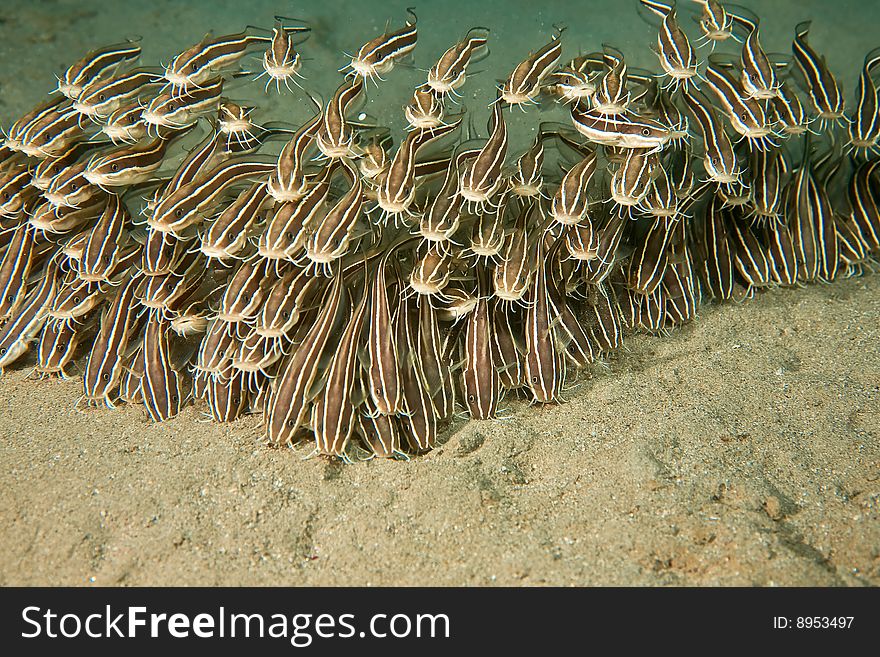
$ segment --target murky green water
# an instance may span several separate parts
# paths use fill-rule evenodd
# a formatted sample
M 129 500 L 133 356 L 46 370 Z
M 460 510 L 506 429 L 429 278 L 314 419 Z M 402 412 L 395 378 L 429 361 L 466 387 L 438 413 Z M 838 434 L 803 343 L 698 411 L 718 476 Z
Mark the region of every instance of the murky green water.
M 175 53 L 198 41 L 209 29 L 218 34 L 236 32 L 248 25 L 271 27 L 275 13 L 301 18 L 314 28 L 311 37 L 301 48 L 305 61 L 306 88 L 325 98 L 340 84 L 338 69 L 347 62 L 343 52 L 352 52 L 365 41 L 381 33 L 387 22 L 396 27 L 404 22 L 406 6 L 416 1 L 384 2 L 362 0 L 281 2 L 216 0 L 183 2 L 153 1 L 108 3 L 93 0 L 5 1 L 0 19 L 0 125 L 6 126 L 41 99 L 53 87 L 56 75 L 90 48 L 136 36 L 142 37 L 144 66 L 167 62 Z M 465 102 L 479 131 L 485 126 L 486 105 L 493 96 L 497 78 L 505 76 L 527 53 L 547 42 L 555 24 L 566 24 L 564 58 L 596 50 L 605 42 L 624 50 L 629 64 L 659 69 L 649 46 L 655 42 L 656 29 L 639 16 L 637 0 L 523 1 L 453 1 L 418 4 L 419 42 L 411 68 L 398 67 L 380 88 L 371 88 L 365 111 L 383 123 L 399 127 L 402 123 L 402 108 L 412 91 L 439 55 L 474 25 L 490 27 L 491 55 L 474 68 L 481 71 L 464 86 Z M 880 2 L 861 0 L 780 0 L 750 4 L 750 8 L 761 16 L 762 43 L 768 52 L 789 53 L 795 23 L 812 19 L 811 43 L 827 56 L 830 66 L 843 80 L 850 104 L 858 71 L 866 52 L 880 44 Z M 264 94 L 259 83 L 228 84 L 226 96 L 240 100 L 259 100 L 262 119 L 298 120 L 312 112 L 302 93 Z M 566 118 L 558 108 L 518 120 L 519 132 L 535 127 L 539 120 Z M 681 21 L 695 39 L 698 33 L 696 23 L 687 16 Z M 682 13 L 697 12 L 697 5 L 682 1 Z M 243 63 L 260 67 L 255 55 Z

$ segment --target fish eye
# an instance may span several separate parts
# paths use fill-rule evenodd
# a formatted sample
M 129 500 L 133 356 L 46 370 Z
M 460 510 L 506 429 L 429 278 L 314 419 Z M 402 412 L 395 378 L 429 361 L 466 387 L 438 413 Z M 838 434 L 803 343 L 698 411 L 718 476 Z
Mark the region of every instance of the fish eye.
M 291 240 L 293 239 L 293 235 L 292 232 L 286 232 L 285 235 L 286 239 Z
M 175 105 L 173 102 L 168 104 L 168 110 L 172 112 L 175 110 Z
M 106 264 L 110 264 L 112 260 L 111 256 L 108 254 L 104 256 L 103 259 Z
M 295 423 L 293 419 L 288 419 L 286 423 L 287 427 L 292 428 L 295 426 Z
M 111 164 L 110 169 L 114 172 L 118 171 L 118 164 L 114 163 L 115 164 Z
M 3 193 L 3 199 L 4 201 L 8 201 L 11 197 L 10 193 L 8 191 Z
M 475 395 L 471 394 L 468 398 L 469 402 L 475 402 L 476 400 Z
M 748 116 L 747 113 L 743 113 L 741 116 L 741 117 L 743 121 L 747 121 L 748 120 Z
M 71 183 L 70 188 L 72 189 L 70 190 L 76 192 L 79 188 L 79 185 L 76 183 Z
M 643 136 L 649 136 L 650 134 L 650 129 L 646 127 L 641 130 Z
M 172 395 L 172 399 L 171 397 L 172 403 L 177 404 L 178 400 L 178 396 L 176 395 Z
M 713 165 L 717 165 L 719 161 L 717 157 L 713 157 L 711 158 L 711 162 Z
M 50 132 L 46 132 L 44 135 L 44 140 L 47 142 L 51 141 L 52 137 L 52 133 Z
M 234 405 L 238 405 L 240 403 L 241 399 L 239 396 L 235 396 L 234 398 L 233 396 L 233 403 Z
M 81 299 L 79 296 L 74 296 L 72 300 L 76 304 L 80 303 Z
M 283 319 L 285 319 L 286 320 L 290 318 L 290 314 L 287 310 L 281 312 Z
M 539 377 L 537 376 L 533 376 L 532 378 L 532 382 L 534 383 L 538 383 L 539 379 Z
M 56 347 L 56 351 L 61 352 L 63 351 L 64 347 L 64 345 L 62 344 L 58 344 Z
M 98 98 L 100 102 L 106 101 L 105 100 L 105 94 L 99 94 Z
M 12 303 L 14 300 L 14 296 L 12 295 L 8 295 L 6 299 L 7 303 Z
M 177 218 L 181 218 L 183 215 L 183 211 L 182 209 L 178 209 L 175 211 L 175 215 Z
M 0 355 L 5 355 L 7 350 L 5 347 L 0 347 Z
M 109 381 L 110 377 L 109 373 L 105 373 L 107 372 L 103 373 L 101 378 L 105 381 Z

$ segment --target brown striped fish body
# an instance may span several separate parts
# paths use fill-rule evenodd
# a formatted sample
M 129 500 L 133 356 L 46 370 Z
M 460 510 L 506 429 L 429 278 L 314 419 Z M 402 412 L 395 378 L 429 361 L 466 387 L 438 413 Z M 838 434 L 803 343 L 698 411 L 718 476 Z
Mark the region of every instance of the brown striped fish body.
M 315 135 L 315 142 L 322 154 L 327 158 L 334 159 L 345 157 L 351 157 L 353 153 L 354 132 L 346 117 L 347 113 L 354 105 L 364 90 L 364 79 L 358 76 L 353 79 L 345 81 L 337 90 L 325 107 Z
M 163 163 L 171 140 L 159 137 L 146 143 L 139 143 L 132 146 L 127 145 L 98 154 L 89 159 L 84 171 L 84 178 L 92 184 L 102 188 L 134 185 L 150 180 Z
M 853 117 L 848 126 L 849 138 L 849 147 L 857 152 L 861 151 L 867 154 L 877 152 L 880 139 L 880 100 L 878 100 L 878 88 L 873 76 L 873 70 L 880 62 L 880 49 L 874 49 L 866 56 L 857 87 L 856 106 Z
M 543 179 L 543 169 L 544 157 L 543 134 L 539 131 L 532 146 L 517 159 L 515 171 L 509 181 L 511 193 L 520 197 L 531 198 L 542 195 Z
M 526 384 L 534 400 L 541 403 L 551 403 L 559 400 L 563 383 L 565 379 L 565 361 L 558 348 L 553 329 L 553 319 L 550 306 L 547 277 L 550 272 L 546 260 L 551 260 L 555 250 L 552 246 L 548 254 L 543 245 L 543 240 L 539 238 L 537 257 L 538 265 L 530 293 L 530 305 L 526 308 L 525 334 L 526 360 L 525 358 Z
M 623 342 L 623 334 L 618 302 L 614 292 L 614 288 L 606 283 L 600 283 L 594 285 L 590 285 L 586 294 L 586 314 L 588 318 L 589 334 L 599 352 L 609 352 L 619 348 Z
M 128 41 L 120 43 L 113 44 L 90 51 L 65 70 L 58 80 L 58 91 L 67 98 L 74 100 L 79 96 L 85 86 L 99 78 L 111 76 L 117 70 L 134 62 L 140 57 L 141 49 L 138 43 L 134 41 Z
M 595 228 L 588 216 L 580 223 L 575 225 L 569 226 L 565 232 L 565 247 L 570 257 L 578 261 L 590 261 L 598 258 L 599 242 L 599 233 Z
M 631 289 L 647 296 L 655 291 L 662 281 L 669 259 L 669 253 L 668 249 L 672 228 L 663 223 L 658 222 L 653 225 L 645 236 L 637 245 L 631 257 L 628 272 L 628 283 Z
M 147 124 L 142 118 L 142 114 L 145 108 L 139 101 L 132 101 L 121 105 L 105 118 L 101 126 L 101 133 L 105 135 L 115 144 L 133 144 L 147 136 Z
M 158 231 L 172 233 L 178 236 L 188 227 L 199 223 L 214 210 L 221 195 L 232 186 L 251 179 L 257 179 L 263 177 L 272 170 L 274 165 L 245 158 L 234 158 L 220 163 L 207 172 L 203 179 L 197 179 L 184 185 L 161 199 L 147 220 L 148 227 Z
M 844 118 L 845 102 L 841 86 L 833 74 L 826 65 L 824 57 L 820 56 L 807 42 L 807 37 L 812 21 L 806 21 L 798 24 L 795 29 L 796 35 L 792 45 L 795 62 L 806 82 L 806 86 L 812 103 L 818 114 L 820 120 L 824 123 L 828 121 L 837 121 Z
M 428 71 L 427 84 L 439 97 L 449 93 L 454 93 L 465 83 L 468 66 L 476 51 L 486 46 L 488 30 L 481 28 L 472 28 L 464 38 L 445 52 L 434 66 Z
M 96 197 L 106 196 L 105 192 L 95 185 L 91 184 L 85 177 L 87 162 L 83 161 L 72 165 L 57 175 L 52 181 L 44 196 L 52 205 L 76 208 L 84 206 L 88 201 Z
M 359 79 L 381 80 L 383 75 L 391 71 L 395 63 L 413 51 L 416 45 L 418 36 L 416 15 L 411 9 L 407 9 L 408 17 L 404 27 L 394 31 L 385 33 L 365 43 L 351 59 L 349 66 L 351 70 L 349 74 Z
M 80 158 L 91 150 L 96 145 L 85 143 L 73 143 L 60 154 L 42 159 L 31 170 L 31 185 L 42 191 L 46 191 L 54 178 L 64 170 L 77 162 Z
M 698 64 L 695 52 L 687 36 L 678 23 L 677 10 L 675 6 L 653 0 L 640 0 L 642 5 L 663 19 L 658 33 L 656 54 L 664 71 L 669 78 L 669 86 L 674 88 L 680 85 L 687 86 L 698 74 Z
M 522 324 L 521 312 L 511 307 L 505 308 L 497 303 L 494 308 L 492 341 L 493 359 L 497 366 L 500 384 L 503 390 L 515 390 L 525 386 L 525 369 Z
M 141 119 L 147 126 L 148 133 L 159 133 L 160 129 L 181 129 L 193 125 L 199 117 L 217 112 L 223 91 L 224 80 L 218 77 L 193 90 L 188 90 L 185 94 L 177 95 L 172 91 L 163 92 L 153 98 L 141 114 Z
M 226 423 L 231 422 L 245 414 L 249 406 L 251 393 L 246 382 L 247 374 L 239 371 L 235 371 L 227 375 L 212 375 L 207 378 L 206 396 L 212 419 L 217 422 Z
M 740 77 L 742 88 L 747 97 L 758 100 L 772 100 L 777 94 L 781 83 L 776 71 L 778 67 L 767 55 L 760 43 L 758 23 L 741 16 L 733 16 L 736 21 L 747 28 L 748 34 L 744 41 L 741 56 L 742 71 Z
M 758 222 L 776 223 L 782 220 L 782 187 L 787 166 L 781 153 L 776 149 L 753 151 L 750 169 L 752 176 L 751 216 Z
M 231 364 L 233 368 L 247 373 L 268 375 L 270 369 L 283 355 L 278 341 L 264 336 L 252 330 L 241 340 L 237 351 L 233 354 Z
M 605 45 L 603 59 L 607 69 L 598 80 L 597 88 L 591 99 L 593 110 L 601 115 L 615 116 L 625 114 L 632 101 L 632 97 L 628 88 L 628 72 L 624 57 L 621 52 Z
M 416 369 L 424 389 L 430 397 L 437 417 L 443 419 L 451 415 L 455 408 L 455 387 L 449 362 L 451 355 L 452 341 L 441 337 L 438 310 L 430 303 L 423 303 L 419 305 L 419 318 L 415 329 L 413 351 L 416 364 Z
M 317 133 L 322 124 L 322 115 L 318 114 L 299 128 L 290 140 L 283 148 L 278 158 L 277 165 L 269 177 L 268 184 L 268 192 L 277 203 L 300 200 L 308 191 L 308 181 L 304 169 L 306 152 L 314 142 Z
M 453 272 L 454 264 L 453 253 L 449 247 L 441 243 L 429 246 L 422 257 L 418 260 L 409 277 L 409 286 L 416 294 L 426 296 L 442 296 L 444 288 L 448 285 Z
M 252 321 L 258 315 L 268 289 L 273 281 L 267 277 L 268 263 L 262 259 L 255 259 L 242 263 L 227 285 L 222 298 L 220 309 L 217 315 L 219 319 L 229 322 L 239 322 Z
M 465 164 L 459 182 L 459 193 L 469 206 L 480 210 L 490 203 L 493 196 L 500 190 L 503 180 L 501 175 L 508 146 L 508 135 L 501 104 L 495 102 L 490 123 L 490 135 L 486 143 L 479 151 L 476 156 Z
M 439 316 L 442 320 L 456 323 L 465 318 L 475 309 L 478 300 L 475 292 L 469 291 L 455 284 L 450 284 L 443 291 L 442 305 L 440 305 L 438 310 Z
M 117 195 L 113 194 L 109 196 L 105 210 L 89 234 L 82 257 L 79 262 L 77 272 L 80 279 L 90 282 L 106 282 L 118 263 L 121 253 L 125 234 L 125 230 L 131 219 L 125 206 Z
M 354 399 L 356 392 L 355 388 L 361 381 L 358 354 L 360 339 L 369 306 L 369 287 L 366 282 L 359 303 L 353 309 L 350 317 L 336 345 L 336 352 L 330 364 L 322 394 L 316 398 L 312 409 L 311 424 L 319 454 L 343 457 L 354 430 L 356 411 Z
M 404 345 L 402 363 L 402 379 L 404 407 L 407 411 L 399 417 L 402 433 L 413 452 L 421 453 L 434 447 L 437 439 L 439 418 L 431 395 L 418 371 L 418 363 L 415 356 L 417 349 L 413 327 L 416 323 L 411 321 L 411 309 L 407 299 L 401 296 L 395 318 L 395 331 L 398 344 Z
M 773 133 L 763 107 L 759 101 L 744 94 L 737 82 L 720 67 L 710 64 L 705 71 L 705 77 L 707 85 L 714 94 L 735 132 L 749 140 L 749 145 L 761 149 L 766 148 L 773 145 L 772 138 Z
M 271 444 L 292 444 L 297 430 L 304 426 L 309 410 L 309 403 L 314 393 L 312 389 L 318 374 L 319 363 L 334 332 L 345 296 L 342 274 L 338 273 L 323 300 L 318 316 L 290 357 L 283 363 L 267 402 L 265 417 L 268 439 Z
M 460 210 L 461 200 L 457 193 L 457 170 L 454 164 L 449 164 L 444 181 L 441 187 L 430 202 L 426 210 L 420 217 L 419 230 L 420 235 L 427 241 L 441 243 L 450 241 L 460 226 L 461 214 Z
M 238 350 L 238 343 L 234 324 L 221 319 L 213 319 L 208 326 L 206 334 L 200 343 L 194 369 L 198 376 L 221 374 L 230 370 L 233 355 Z
M 288 272 L 270 288 L 260 313 L 254 325 L 255 332 L 263 337 L 279 340 L 292 336 L 292 331 L 300 319 L 305 306 L 311 299 L 315 292 L 320 289 L 319 280 L 312 276 L 304 269 L 296 269 Z
M 803 134 L 808 130 L 811 120 L 808 116 L 799 95 L 792 86 L 783 81 L 780 85 L 775 97 L 771 99 L 774 123 L 780 123 L 782 134 L 789 136 L 795 136 Z
M 494 295 L 503 302 L 519 302 L 523 300 L 530 287 L 532 278 L 538 264 L 535 260 L 534 247 L 534 237 L 530 238 L 528 227 L 528 211 L 524 211 L 518 219 L 513 229 L 505 238 L 505 242 L 498 263 L 494 266 L 492 278 Z
M 163 276 L 173 273 L 178 267 L 186 254 L 188 248 L 187 244 L 170 233 L 150 230 L 147 234 L 147 238 L 142 253 L 141 271 L 148 276 Z
M 504 205 L 479 215 L 473 225 L 469 246 L 470 252 L 482 259 L 495 260 L 503 251 L 507 232 L 504 217 Z
M 869 251 L 875 251 L 880 250 L 880 196 L 874 191 L 875 187 L 871 182 L 880 172 L 880 162 L 874 157 L 858 166 L 852 176 L 847 190 L 850 203 L 852 209 L 851 218 L 868 246 Z
M 103 403 L 112 409 L 114 392 L 118 387 L 124 370 L 125 356 L 131 349 L 144 321 L 143 310 L 136 302 L 135 292 L 141 282 L 140 277 L 132 277 L 119 287 L 103 319 L 86 363 L 83 380 L 84 398 L 89 404 Z
M 18 215 L 23 209 L 36 195 L 36 191 L 31 184 L 32 174 L 26 166 L 13 166 L 0 174 L 0 217 L 13 217 Z
M 572 105 L 571 116 L 575 127 L 579 133 L 591 141 L 603 145 L 624 148 L 641 148 L 655 150 L 661 150 L 672 138 L 673 130 L 657 121 L 641 117 L 631 117 L 624 115 L 607 115 L 579 104 Z
M 741 217 L 732 216 L 728 214 L 729 238 L 735 267 L 741 279 L 747 287 L 757 288 L 769 285 L 771 281 L 770 263 L 765 254 L 763 246 L 750 226 L 743 221 Z
M 401 447 L 401 439 L 398 418 L 379 414 L 371 407 L 369 398 L 362 406 L 357 416 L 358 426 L 358 432 L 362 439 L 375 456 L 382 458 L 392 458 L 403 454 Z
M 22 151 L 23 144 L 26 134 L 37 126 L 58 118 L 58 113 L 63 113 L 71 107 L 71 102 L 62 96 L 57 96 L 37 105 L 13 123 L 5 135 L 3 146 L 4 150 L 8 153 L 7 157 L 13 153 Z
M 328 211 L 324 218 L 315 227 L 315 232 L 310 235 L 305 244 L 306 257 L 316 266 L 325 267 L 336 261 L 348 252 L 358 220 L 361 218 L 364 198 L 362 180 L 356 168 L 346 160 L 343 160 L 343 169 L 348 179 L 349 189 Z
M 262 58 L 263 71 L 258 78 L 264 75 L 268 76 L 265 88 L 267 92 L 273 81 L 279 94 L 282 83 L 290 92 L 290 82 L 298 86 L 295 77 L 301 77 L 302 59 L 294 43 L 293 34 L 303 30 L 296 28 L 289 28 L 284 26 L 279 22 L 272 29 L 272 35 L 270 43 Z
M 654 176 L 654 171 L 657 165 L 657 160 L 656 156 L 642 149 L 628 149 L 621 165 L 612 174 L 610 186 L 611 198 L 620 208 L 621 213 L 625 208 L 628 213 L 632 208 L 641 204 L 649 193 Z
M 81 320 L 92 311 L 103 303 L 109 295 L 109 291 L 105 286 L 77 279 L 66 285 L 58 292 L 48 312 L 51 318 L 70 322 L 74 320 Z
M 369 362 L 365 376 L 365 383 L 376 412 L 385 415 L 397 415 L 403 411 L 401 372 L 395 334 L 392 328 L 392 317 L 389 305 L 386 272 L 389 258 L 393 256 L 396 250 L 391 249 L 381 258 L 371 284 L 369 315 L 369 322 L 367 330 L 367 352 Z
M 62 106 L 58 112 L 43 115 L 30 126 L 19 136 L 18 149 L 28 155 L 39 159 L 61 155 L 73 144 L 85 139 L 87 135 L 80 124 L 80 115 L 72 108 Z
M 86 85 L 71 106 L 80 116 L 88 118 L 96 122 L 102 122 L 116 110 L 143 93 L 147 93 L 160 87 L 162 83 L 161 76 L 147 70 L 137 69 L 130 72 L 107 78 L 98 78 Z
M 580 56 L 574 59 L 553 74 L 556 83 L 550 88 L 562 101 L 568 104 L 587 103 L 595 93 L 597 88 L 596 80 L 602 70 L 602 58 L 600 54 L 595 56 Z
M 243 32 L 241 33 L 216 37 L 207 36 L 198 43 L 175 56 L 165 68 L 164 77 L 176 95 L 185 95 L 201 89 L 219 72 L 238 62 L 252 46 L 269 42 L 271 37 Z
M 260 219 L 263 211 L 269 203 L 270 199 L 266 182 L 255 182 L 241 192 L 232 203 L 223 210 L 211 223 L 207 231 L 202 234 L 200 248 L 201 252 L 210 258 L 225 259 L 238 257 L 248 244 L 248 237 L 251 230 Z M 169 233 L 159 233 L 173 238 Z
M 56 259 L 52 257 L 43 269 L 40 282 L 25 298 L 20 307 L 0 329 L 0 375 L 2 375 L 3 369 L 25 354 L 39 334 L 48 318 L 48 310 L 56 293 L 60 268 Z
M 761 230 L 763 242 L 766 246 L 766 251 L 772 280 L 777 284 L 783 286 L 792 286 L 797 285 L 799 276 L 797 255 L 791 232 L 785 222 L 765 224 Z
M 583 270 L 584 281 L 588 283 L 597 284 L 608 277 L 616 260 L 617 251 L 623 235 L 627 219 L 618 213 L 610 213 L 595 227 L 598 239 L 598 244 L 595 257 L 584 263 Z
M 733 15 L 728 12 L 719 0 L 692 0 L 702 6 L 702 12 L 698 22 L 703 33 L 703 39 L 712 43 L 714 49 L 714 44 L 725 41 L 733 36 L 734 21 Z
M 174 367 L 171 357 L 170 326 L 153 312 L 147 321 L 140 356 L 144 373 L 141 382 L 141 390 L 144 404 L 151 419 L 157 422 L 165 421 L 177 415 L 188 398 L 190 385 L 185 374 Z
M 733 292 L 734 278 L 734 264 L 728 236 L 728 230 L 721 208 L 721 201 L 714 194 L 702 216 L 701 221 L 696 224 L 697 236 L 695 242 L 695 256 L 698 270 L 706 290 L 711 297 L 721 301 L 729 300 Z
M 34 264 L 36 235 L 35 230 L 25 223 L 15 229 L 0 262 L 0 322 L 7 320 L 18 311 L 26 296 L 28 278 Z
M 595 172 L 597 159 L 596 153 L 594 152 L 585 157 L 566 172 L 556 192 L 553 197 L 550 214 L 559 223 L 565 226 L 575 225 L 581 222 L 586 216 L 589 204 L 588 191 L 588 186 Z
M 465 330 L 462 378 L 465 403 L 472 419 L 494 419 L 497 415 L 497 408 L 501 393 L 501 385 L 491 346 L 494 329 L 487 296 L 481 294 L 474 312 L 469 315 Z
M 138 291 L 139 301 L 143 306 L 158 311 L 162 311 L 164 315 L 170 315 L 200 287 L 204 279 L 205 269 L 205 263 L 198 255 L 192 254 L 187 259 L 182 261 L 179 272 L 175 270 L 163 275 L 146 277 L 142 287 Z
M 542 84 L 553 69 L 561 56 L 562 48 L 560 38 L 562 29 L 552 36 L 551 41 L 535 52 L 530 55 L 514 69 L 500 88 L 500 98 L 510 105 L 524 106 L 529 103 L 534 103 Z
M 65 379 L 70 377 L 67 369 L 74 360 L 78 346 L 85 340 L 90 332 L 90 325 L 62 319 L 53 319 L 49 318 L 43 327 L 36 352 L 37 360 L 35 371 L 42 377 L 60 376 Z
M 689 92 L 685 92 L 682 96 L 691 114 L 694 118 L 701 132 L 705 152 L 703 162 L 707 173 L 710 179 L 716 182 L 729 185 L 740 182 L 741 172 L 737 165 L 737 161 L 732 144 L 715 110 L 704 97 L 693 95 Z
M 410 127 L 415 130 L 435 128 L 443 124 L 444 112 L 444 106 L 442 101 L 429 86 L 424 85 L 415 89 L 413 96 L 404 109 L 404 115 Z
M 428 130 L 413 131 L 408 134 L 398 148 L 393 157 L 386 173 L 381 177 L 377 197 L 378 206 L 383 212 L 383 220 L 392 217 L 396 223 L 399 217 L 412 214 L 410 208 L 415 200 L 417 163 L 416 158 L 418 151 L 431 143 L 448 135 L 460 126 L 461 118 L 452 123 Z

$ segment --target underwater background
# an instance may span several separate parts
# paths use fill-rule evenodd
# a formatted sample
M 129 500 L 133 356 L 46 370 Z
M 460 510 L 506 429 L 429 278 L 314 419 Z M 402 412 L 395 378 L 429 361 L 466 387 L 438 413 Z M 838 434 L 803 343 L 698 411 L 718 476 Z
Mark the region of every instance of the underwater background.
M 27 381 L 27 368 L 6 372 L 0 383 L 0 584 L 151 584 L 780 585 L 880 585 L 880 285 L 877 274 L 807 288 L 769 291 L 746 303 L 702 307 L 698 319 L 667 337 L 633 336 L 623 352 L 568 394 L 569 404 L 539 408 L 511 399 L 509 421 L 458 423 L 443 448 L 407 462 L 371 462 L 349 467 L 304 458 L 310 449 L 268 450 L 258 445 L 259 418 L 246 418 L 228 426 L 200 423 L 201 411 L 191 407 L 169 423 L 151 424 L 139 409 L 75 411 L 79 381 Z M 261 1 L 24 2 L 5 0 L 0 18 L 0 125 L 7 127 L 55 86 L 55 76 L 91 48 L 129 38 L 142 38 L 142 66 L 158 65 L 205 35 L 238 32 L 248 24 L 270 29 L 275 14 L 304 20 L 313 30 L 301 49 L 306 89 L 325 99 L 336 89 L 349 53 L 390 25 L 400 25 L 411 2 Z M 410 67 L 398 66 L 378 89 L 370 85 L 364 113 L 403 134 L 403 105 L 436 57 L 474 25 L 490 28 L 490 51 L 461 91 L 476 130 L 483 137 L 495 85 L 528 53 L 547 42 L 556 25 L 565 25 L 563 59 L 614 44 L 631 64 L 656 70 L 656 28 L 641 18 L 636 0 L 470 2 L 417 3 L 419 41 Z M 849 106 L 865 53 L 880 45 L 880 2 L 788 0 L 744 4 L 761 16 L 761 41 L 768 52 L 789 55 L 796 23 L 812 19 L 809 41 L 841 79 Z M 300 123 L 314 111 L 301 92 L 265 94 L 259 81 L 228 84 L 227 97 L 259 104 L 257 119 Z M 525 147 L 539 120 L 568 120 L 563 110 L 549 107 L 511 113 L 512 153 Z M 681 22 L 695 36 L 697 26 L 686 17 Z M 242 66 L 260 65 L 253 55 Z

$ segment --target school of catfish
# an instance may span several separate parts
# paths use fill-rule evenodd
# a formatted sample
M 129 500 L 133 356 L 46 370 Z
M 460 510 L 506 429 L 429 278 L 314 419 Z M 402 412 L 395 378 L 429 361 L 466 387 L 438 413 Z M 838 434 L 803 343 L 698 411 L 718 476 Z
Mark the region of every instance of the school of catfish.
M 657 0 L 639 0 L 639 14 L 657 28 L 655 53 L 660 72 L 629 67 L 623 53 L 609 45 L 567 60 L 564 26 L 541 37 L 498 84 L 472 66 L 490 55 L 491 29 L 465 29 L 433 63 L 401 112 L 409 128 L 400 138 L 359 111 L 367 95 L 379 97 L 396 68 L 414 65 L 419 26 L 414 9 L 345 58 L 337 90 L 325 100 L 310 92 L 303 72 L 311 31 L 308 23 L 277 17 L 274 28 L 205 38 L 156 68 L 138 66 L 140 42 L 128 41 L 92 50 L 61 73 L 52 95 L 4 130 L 0 162 L 0 370 L 24 361 L 38 378 L 82 375 L 82 405 L 142 404 L 155 422 L 173 418 L 186 404 L 202 404 L 217 423 L 262 413 L 265 440 L 276 447 L 311 439 L 318 454 L 341 458 L 402 457 L 431 450 L 450 417 L 497 418 L 507 395 L 554 404 L 583 370 L 618 349 L 629 331 L 662 333 L 694 318 L 700 302 L 748 299 L 760 288 L 830 281 L 870 269 L 880 251 L 880 109 L 877 82 L 880 49 L 865 56 L 852 104 L 809 38 L 810 22 L 796 26 L 790 55 L 768 55 L 760 44 L 760 20 L 748 11 L 713 0 L 695 0 L 682 7 Z M 259 108 L 233 100 L 242 84 L 259 84 L 266 94 L 282 94 L 314 109 L 303 125 L 258 122 Z M 465 84 L 498 87 L 485 132 L 468 117 L 462 95 Z M 511 145 L 508 124 L 530 125 L 532 143 Z M 570 122 L 541 120 L 547 107 L 564 108 Z

